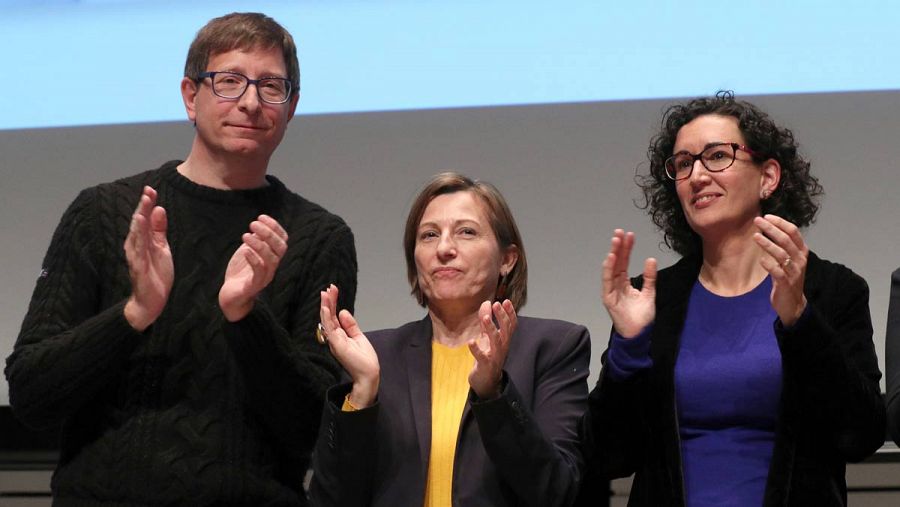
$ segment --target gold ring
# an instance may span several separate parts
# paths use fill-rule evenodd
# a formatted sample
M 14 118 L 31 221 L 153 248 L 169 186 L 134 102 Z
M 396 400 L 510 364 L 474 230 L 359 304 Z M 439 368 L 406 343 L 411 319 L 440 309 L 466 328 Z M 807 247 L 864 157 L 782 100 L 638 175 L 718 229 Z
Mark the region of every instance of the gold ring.
M 792 258 L 789 257 L 785 259 L 781 264 L 782 269 L 786 268 L 792 262 Z
M 316 338 L 319 343 L 323 345 L 327 343 L 327 335 L 324 327 L 321 322 L 317 324 L 316 331 Z

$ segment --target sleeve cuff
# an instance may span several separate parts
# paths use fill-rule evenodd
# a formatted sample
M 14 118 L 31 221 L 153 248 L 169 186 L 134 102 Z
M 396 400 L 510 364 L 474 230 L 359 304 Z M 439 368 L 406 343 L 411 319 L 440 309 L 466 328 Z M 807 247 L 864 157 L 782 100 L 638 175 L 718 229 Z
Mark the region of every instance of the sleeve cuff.
M 374 412 L 379 403 L 377 397 L 374 403 L 370 406 L 362 408 L 358 408 L 354 407 L 348 403 L 348 397 L 352 389 L 352 383 L 345 382 L 337 384 L 329 388 L 326 394 L 326 403 L 330 406 L 330 410 L 341 413 L 346 415 L 353 414 L 361 415 Z
M 502 370 L 499 390 L 499 394 L 496 398 L 488 399 L 484 399 L 478 396 L 476 392 L 470 387 L 469 390 L 469 399 L 472 404 L 482 404 L 496 401 L 502 399 L 507 394 L 508 390 L 509 378 L 506 370 Z
M 652 325 L 645 327 L 635 338 L 627 339 L 622 337 L 614 331 L 610 343 L 606 358 L 607 373 L 613 380 L 620 381 L 627 380 L 641 371 L 651 368 L 653 364 L 650 353 Z
M 518 392 L 504 369 L 501 387 L 501 394 L 498 398 L 490 400 L 481 400 L 470 387 L 469 400 L 471 404 L 473 413 L 478 423 L 482 436 L 496 435 L 506 425 L 512 423 L 518 428 L 525 426 L 530 417 L 522 402 Z
M 783 324 L 780 318 L 776 318 L 776 330 L 782 330 L 787 332 L 791 332 L 799 328 L 802 328 L 811 317 L 810 316 L 812 312 L 811 308 L 811 304 L 807 303 L 801 315 L 794 324 L 788 326 Z

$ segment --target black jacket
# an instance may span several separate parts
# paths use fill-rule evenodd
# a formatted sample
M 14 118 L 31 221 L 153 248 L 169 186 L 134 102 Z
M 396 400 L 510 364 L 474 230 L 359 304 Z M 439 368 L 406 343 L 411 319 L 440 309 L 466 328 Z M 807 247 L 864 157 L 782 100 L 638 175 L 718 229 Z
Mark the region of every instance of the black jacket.
M 886 354 L 887 408 L 888 432 L 895 443 L 900 441 L 900 268 L 892 272 L 890 299 L 886 332 L 886 342 L 885 349 Z
M 578 491 L 583 463 L 579 447 L 578 425 L 585 408 L 591 339 L 585 327 L 558 320 L 519 317 L 504 368 L 505 386 L 498 400 L 477 401 L 471 391 L 462 416 L 453 471 L 452 500 L 454 506 L 507 506 L 566 507 L 572 504 Z M 424 499 L 431 438 L 431 320 L 427 318 L 397 328 L 367 334 L 379 357 L 382 376 L 376 405 L 354 412 L 341 412 L 342 399 L 350 390 L 350 384 L 338 385 L 329 390 L 315 453 L 310 497 L 315 507 L 404 507 L 421 507 Z
M 875 452 L 884 441 L 885 412 L 879 389 L 880 373 L 872 339 L 872 328 L 868 305 L 868 287 L 864 280 L 844 266 L 825 261 L 810 253 L 804 288 L 810 312 L 791 329 L 785 329 L 777 318 L 773 325 L 782 356 L 783 386 L 775 444 L 764 497 L 764 506 L 829 506 L 846 505 L 845 463 L 860 460 Z M 589 466 L 585 481 L 590 486 L 603 480 L 635 475 L 628 506 L 684 506 L 682 459 L 675 399 L 674 368 L 691 289 L 700 271 L 700 258 L 686 258 L 658 273 L 656 315 L 651 337 L 652 368 L 620 383 L 606 377 L 605 367 L 591 396 L 582 427 Z M 582 505 L 596 504 L 597 494 L 606 494 L 587 487 L 582 493 Z

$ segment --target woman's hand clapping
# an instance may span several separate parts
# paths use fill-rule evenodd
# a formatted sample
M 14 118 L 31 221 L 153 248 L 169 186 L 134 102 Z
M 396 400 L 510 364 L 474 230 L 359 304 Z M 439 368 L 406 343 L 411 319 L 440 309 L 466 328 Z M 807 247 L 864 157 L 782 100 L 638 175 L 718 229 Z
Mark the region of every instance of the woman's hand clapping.
M 475 359 L 475 364 L 469 376 L 469 383 L 475 393 L 482 399 L 495 399 L 500 396 L 502 372 L 509 347 L 509 341 L 515 330 L 517 323 L 517 317 L 515 309 L 510 300 L 506 300 L 502 303 L 486 301 L 482 304 L 479 310 L 479 319 L 482 331 L 479 337 L 469 342 L 468 346 Z M 499 325 L 499 329 L 493 322 L 492 312 Z
M 642 290 L 638 290 L 632 286 L 627 270 L 634 243 L 634 233 L 616 229 L 611 242 L 611 248 L 602 265 L 602 301 L 609 314 L 616 332 L 624 338 L 633 338 L 655 320 L 655 287 L 657 272 L 657 264 L 654 258 L 647 258 L 644 265 Z
M 807 302 L 804 292 L 804 282 L 809 250 L 797 226 L 783 218 L 773 215 L 754 218 L 754 223 L 761 231 L 754 234 L 754 239 L 763 251 L 760 263 L 771 275 L 773 287 L 770 300 L 783 325 L 792 326 L 804 312 Z
M 367 338 L 362 332 L 357 322 L 350 312 L 346 310 L 337 311 L 338 289 L 333 283 L 326 290 L 321 292 L 320 320 L 331 352 L 352 378 L 353 384 L 349 399 L 352 406 L 359 409 L 374 405 L 377 395 L 380 381 L 380 366 L 376 352 Z

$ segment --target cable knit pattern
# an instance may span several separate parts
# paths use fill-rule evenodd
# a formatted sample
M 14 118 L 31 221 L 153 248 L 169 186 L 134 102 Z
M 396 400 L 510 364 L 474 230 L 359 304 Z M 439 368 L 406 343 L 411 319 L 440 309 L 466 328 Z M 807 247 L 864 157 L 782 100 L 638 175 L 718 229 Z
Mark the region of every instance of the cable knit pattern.
M 319 291 L 332 282 L 341 288 L 340 306 L 353 310 L 357 267 L 352 232 L 341 219 L 288 190 L 271 175 L 265 188 L 228 192 L 194 184 L 176 172 L 177 160 L 158 169 L 82 191 L 64 215 L 54 235 L 13 353 L 6 361 L 11 404 L 18 417 L 34 428 L 61 425 L 61 457 L 52 485 L 56 505 L 125 506 L 150 505 L 306 505 L 301 484 L 317 432 L 326 389 L 336 381 L 338 367 L 326 348 L 318 345 L 313 335 L 318 321 Z M 175 269 L 175 281 L 164 314 L 142 334 L 133 330 L 123 316 L 124 304 L 131 291 L 123 246 L 132 214 L 144 185 L 154 186 L 170 220 L 168 233 Z M 252 312 L 240 322 L 227 323 L 218 307 L 217 296 L 227 264 L 252 220 L 263 212 L 277 219 L 289 234 L 289 247 L 272 282 L 259 296 Z

